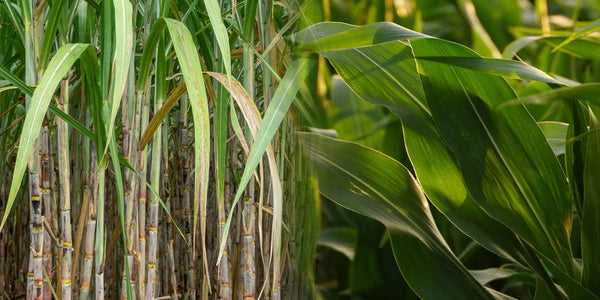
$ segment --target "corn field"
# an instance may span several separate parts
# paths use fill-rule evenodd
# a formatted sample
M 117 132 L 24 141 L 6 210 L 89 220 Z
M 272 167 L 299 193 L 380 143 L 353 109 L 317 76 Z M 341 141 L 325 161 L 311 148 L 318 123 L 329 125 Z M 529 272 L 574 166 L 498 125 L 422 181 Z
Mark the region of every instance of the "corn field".
M 293 111 L 287 112 L 308 72 L 313 60 L 297 57 L 286 38 L 300 24 L 297 4 L 292 2 L 257 1 L 71 1 L 7 1 L 0 2 L 0 59 L 1 153 L 6 159 L 0 165 L 0 208 L 2 217 L 0 244 L 0 297 L 35 299 L 257 299 L 306 298 L 312 293 L 312 257 L 316 247 L 315 196 L 293 135 L 300 117 Z

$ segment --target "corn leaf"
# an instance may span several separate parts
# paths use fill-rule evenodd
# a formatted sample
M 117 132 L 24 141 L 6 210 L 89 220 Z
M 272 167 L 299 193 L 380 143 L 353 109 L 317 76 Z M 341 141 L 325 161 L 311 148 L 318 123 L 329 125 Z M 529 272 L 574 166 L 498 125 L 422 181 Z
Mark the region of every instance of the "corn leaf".
M 571 197 L 566 179 L 557 160 L 539 128 L 523 106 L 514 106 L 500 112 L 494 111 L 490 108 L 514 97 L 513 91 L 503 79 L 494 76 L 420 60 L 419 67 L 424 88 L 433 117 L 440 132 L 456 156 L 470 192 L 479 205 L 488 213 L 518 234 L 540 253 L 553 261 L 567 274 L 577 277 L 568 236 L 571 224 Z M 433 39 L 410 40 L 416 56 L 468 56 L 477 57 L 475 53 L 460 45 Z
M 301 134 L 306 155 L 313 164 L 321 182 L 320 189 L 322 194 L 344 207 L 379 221 L 385 225 L 390 234 L 390 238 L 397 264 L 410 287 L 423 299 L 459 298 L 464 299 L 493 299 L 486 289 L 477 282 L 451 252 L 443 239 L 434 222 L 424 194 L 416 181 L 400 163 L 381 153 L 359 145 L 312 134 Z
M 600 155 L 600 132 L 596 131 L 600 128 L 600 123 L 597 118 L 597 110 L 590 109 L 590 133 L 587 138 L 587 143 L 586 156 L 584 166 L 584 185 L 582 226 L 582 237 L 583 281 L 584 286 L 585 286 L 596 294 L 600 294 L 600 278 L 596 275 L 600 273 L 600 261 L 597 259 L 600 254 L 600 223 L 600 183 L 596 178 L 598 170 L 600 169 L 600 161 L 598 158 Z
M 553 51 L 556 51 L 573 41 L 580 38 L 590 34 L 596 31 L 600 30 L 600 19 L 598 19 L 598 20 L 572 34 L 569 38 L 564 41 L 554 48 Z
M 328 58 L 342 78 L 355 93 L 368 102 L 386 107 L 400 117 L 403 122 L 406 146 L 417 176 L 429 198 L 441 212 L 445 214 L 455 225 L 490 251 L 512 260 L 527 264 L 527 260 L 523 254 L 523 248 L 512 232 L 503 225 L 489 217 L 476 203 L 468 192 L 459 168 L 451 152 L 446 146 L 434 125 L 425 103 L 425 97 L 417 71 L 415 61 L 408 46 L 400 42 L 393 42 L 374 46 L 340 51 L 322 52 L 321 54 Z

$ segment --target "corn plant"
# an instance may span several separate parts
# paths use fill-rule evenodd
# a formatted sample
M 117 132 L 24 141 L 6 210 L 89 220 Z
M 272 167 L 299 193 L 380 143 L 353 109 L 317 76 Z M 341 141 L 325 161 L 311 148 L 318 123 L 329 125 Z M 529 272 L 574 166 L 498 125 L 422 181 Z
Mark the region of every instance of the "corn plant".
M 414 293 L 421 298 L 508 299 L 512 297 L 543 299 L 595 299 L 599 297 L 595 253 L 598 249 L 598 213 L 595 193 L 597 181 L 594 171 L 597 158 L 597 85 L 592 66 L 597 64 L 598 39 L 590 34 L 599 29 L 597 20 L 567 33 L 543 26 L 539 36 L 532 36 L 532 29 L 518 28 L 519 39 L 506 43 L 502 53 L 483 28 L 475 29 L 479 53 L 463 45 L 421 33 L 393 23 L 376 23 L 360 26 L 334 22 L 322 22 L 306 28 L 293 38 L 307 50 L 323 57 L 332 65 L 339 77 L 355 94 L 370 104 L 385 108 L 389 120 L 399 119 L 402 128 L 387 126 L 386 136 L 395 136 L 401 149 L 391 150 L 376 144 L 374 148 L 313 133 L 300 134 L 307 155 L 319 176 L 321 194 L 342 206 L 380 222 L 385 226 L 398 268 Z M 469 247 L 501 258 L 501 265 L 489 265 L 483 270 L 469 270 L 465 265 L 463 254 L 474 250 L 453 248 L 438 226 L 443 218 L 474 242 Z M 524 55 L 531 48 L 546 55 L 548 61 L 537 68 L 520 60 L 510 60 L 519 53 Z M 469 18 L 470 27 L 480 26 L 469 1 L 459 1 Z M 518 293 L 489 282 L 498 280 L 525 287 Z M 557 60 L 567 55 L 574 67 L 560 70 L 554 69 Z M 353 135 L 364 145 L 364 137 Z M 363 119 L 370 120 L 363 109 Z M 439 210 L 441 218 L 433 218 Z
M 314 61 L 296 55 L 285 38 L 297 26 L 297 6 L 266 1 L 98 1 L 10 1 L 2 1 L 0 16 L 0 49 L 1 153 L 7 158 L 0 166 L 0 208 L 3 212 L 0 227 L 0 297 L 35 299 L 111 298 L 148 299 L 159 297 L 205 299 L 306 298 L 313 294 L 311 258 L 315 248 L 315 209 L 312 185 L 302 183 L 307 169 L 294 140 L 289 138 L 300 117 L 287 113 Z

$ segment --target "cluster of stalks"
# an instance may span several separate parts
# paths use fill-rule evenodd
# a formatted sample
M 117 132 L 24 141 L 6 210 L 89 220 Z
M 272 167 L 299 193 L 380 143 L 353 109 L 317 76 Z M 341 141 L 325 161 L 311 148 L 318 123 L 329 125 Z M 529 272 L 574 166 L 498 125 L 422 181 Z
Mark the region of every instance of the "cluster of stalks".
M 265 111 L 292 60 L 292 53 L 284 38 L 295 25 L 297 10 L 290 4 L 270 0 L 232 1 L 103 1 L 99 2 L 74 0 L 40 1 L 1 1 L 0 30 L 0 155 L 7 158 L 0 166 L 0 212 L 5 217 L 0 234 L 0 299 L 61 299 L 257 299 L 306 298 L 312 291 L 312 256 L 315 246 L 315 191 L 293 138 L 297 115 L 289 114 L 271 142 L 278 168 L 266 168 L 261 161 L 237 205 L 234 200 L 253 140 L 252 128 L 261 126 L 236 117 L 244 112 L 231 98 L 230 89 L 208 75 L 196 74 L 206 88 L 209 128 L 210 149 L 203 149 L 209 163 L 199 167 L 196 134 L 201 128 L 192 118 L 193 100 L 182 74 L 184 66 L 167 34 L 161 34 L 155 48 L 149 73 L 143 74 L 141 57 L 154 24 L 162 17 L 180 20 L 192 34 L 203 70 L 224 73 L 240 82 L 258 111 Z M 27 125 L 23 120 L 37 102 L 34 93 L 53 56 L 70 43 L 92 44 L 98 58 L 99 71 L 94 80 L 77 62 L 59 83 L 27 161 L 27 171 L 14 196 L 10 196 Z M 283 205 L 281 244 L 276 246 L 272 240 L 274 209 L 271 174 L 274 169 L 282 179 Z M 118 70 L 118 35 L 128 27 L 120 28 L 119 4 L 131 8 L 132 25 L 125 70 Z M 212 3 L 219 4 L 232 50 L 229 57 L 224 57 L 217 30 L 207 16 L 206 9 Z M 205 201 L 197 193 L 199 173 L 202 169 L 209 175 Z M 111 113 L 114 94 L 122 93 L 116 114 Z M 93 91 L 88 82 L 98 82 L 100 90 Z M 93 96 L 95 92 L 100 96 L 95 107 Z M 231 224 L 227 232 L 225 226 L 229 217 Z M 138 85 L 143 76 L 148 84 Z M 126 75 L 119 81 L 118 72 Z

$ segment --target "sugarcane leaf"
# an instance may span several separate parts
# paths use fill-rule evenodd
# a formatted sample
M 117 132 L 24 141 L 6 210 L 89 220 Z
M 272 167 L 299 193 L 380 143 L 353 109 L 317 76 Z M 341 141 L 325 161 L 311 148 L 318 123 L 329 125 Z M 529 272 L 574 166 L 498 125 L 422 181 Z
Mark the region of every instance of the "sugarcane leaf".
M 425 299 L 455 298 L 470 299 L 493 299 L 489 292 L 475 280 L 452 253 L 435 225 L 424 194 L 416 181 L 400 163 L 381 153 L 360 145 L 313 134 L 300 134 L 302 145 L 308 158 L 312 163 L 320 181 L 320 190 L 323 195 L 344 207 L 379 221 L 385 225 L 389 232 L 393 251 L 398 266 L 407 282 L 416 294 Z
M 115 46 L 113 52 L 114 56 L 112 64 L 111 82 L 108 96 L 110 112 L 107 131 L 108 135 L 107 139 L 110 140 L 114 131 L 115 121 L 127 81 L 133 46 L 133 32 L 132 9 L 130 1 L 126 0 L 113 0 L 114 11 L 115 13 L 114 19 L 115 35 Z M 108 149 L 108 143 L 104 151 L 105 153 Z
M 43 73 L 49 58 L 52 47 L 54 43 L 57 29 L 61 15 L 64 11 L 64 6 L 69 1 L 65 0 L 56 0 L 58 1 L 53 1 L 50 10 L 44 33 L 40 56 L 39 66 Z
M 138 148 L 141 150 L 144 150 L 146 146 L 152 139 L 154 134 L 168 114 L 179 101 L 186 92 L 185 80 L 184 82 L 179 83 L 179 84 L 169 95 L 167 99 L 151 119 L 138 144 Z
M 299 89 L 301 84 L 307 76 L 314 63 L 311 59 L 302 58 L 293 62 L 282 79 L 279 86 L 275 92 L 269 105 L 266 111 L 260 127 L 257 133 L 247 159 L 246 165 L 242 174 L 235 197 L 232 203 L 232 207 L 235 207 L 250 180 L 252 175 L 262 158 L 272 139 L 279 127 Z M 280 251 L 279 246 L 280 241 L 282 209 L 282 200 L 273 198 L 273 216 L 274 222 L 272 230 L 272 242 L 274 245 L 271 250 L 271 255 L 275 261 L 279 260 Z M 228 234 L 233 215 L 234 209 L 231 209 L 224 228 L 224 235 Z M 226 240 L 224 238 L 219 248 L 219 252 L 218 261 L 220 261 L 225 245 Z
M 569 240 L 571 221 L 571 195 L 564 173 L 541 131 L 523 106 L 511 106 L 501 111 L 495 111 L 490 108 L 516 96 L 509 85 L 502 78 L 418 59 L 420 73 L 432 115 L 439 131 L 456 156 L 470 192 L 479 205 L 491 216 L 504 224 L 520 236 L 540 253 L 555 262 L 566 273 L 576 278 L 577 274 L 572 256 Z M 416 56 L 477 56 L 474 52 L 460 45 L 435 39 L 418 39 L 410 41 Z
M 194 125 L 194 151 L 195 155 L 194 170 L 194 205 L 193 232 L 197 231 L 198 212 L 202 212 L 201 221 L 201 231 L 204 269 L 208 277 L 208 265 L 205 239 L 206 235 L 206 210 L 209 176 L 210 150 L 210 121 L 208 113 L 208 101 L 202 73 L 202 68 L 191 33 L 184 24 L 177 20 L 166 18 L 158 18 L 153 25 L 142 56 L 136 89 L 139 93 L 145 88 L 152 59 L 162 31 L 166 28 L 171 38 L 183 75 L 191 106 Z M 195 235 L 191 246 L 195 248 Z
M 253 138 L 256 140 L 260 128 L 263 121 L 258 110 L 255 103 L 248 94 L 240 83 L 235 78 L 229 78 L 224 74 L 212 72 L 207 72 L 207 74 L 213 77 L 225 87 L 238 105 L 248 125 Z M 284 200 L 282 198 L 281 181 L 279 175 L 279 171 L 273 150 L 269 142 L 266 149 L 267 159 L 269 167 L 273 197 L 273 203 L 280 203 Z M 242 134 L 239 128 L 239 124 L 235 115 L 235 111 L 232 107 L 231 112 L 234 130 L 238 136 Z M 281 219 L 273 217 L 273 230 L 281 228 Z M 273 236 L 272 239 L 274 242 L 273 247 L 278 247 L 279 236 Z M 278 249 L 272 248 L 270 252 L 271 257 Z M 244 138 L 239 141 L 245 143 Z M 227 240 L 224 238 L 221 245 Z
M 231 74 L 231 59 L 229 41 L 229 36 L 221 15 L 221 10 L 219 4 L 217 0 L 204 0 L 204 3 L 215 35 L 222 57 L 221 59 L 227 75 L 230 76 Z
M 44 74 L 41 78 L 37 87 L 34 92 L 28 109 L 26 115 L 20 137 L 19 147 L 18 151 L 8 199 L 7 198 L 6 209 L 0 225 L 0 230 L 2 229 L 13 205 L 23 177 L 29 158 L 32 154 L 34 143 L 42 126 L 42 122 L 54 93 L 60 82 L 67 74 L 73 65 L 82 55 L 89 64 L 84 64 L 90 66 L 89 61 L 96 57 L 92 46 L 87 44 L 67 44 L 59 49 L 48 65 Z M 88 87 L 93 93 L 98 91 L 97 82 L 95 86 L 94 74 L 85 74 L 89 78 Z M 89 73 L 93 73 L 93 70 L 88 70 Z
M 49 110 L 55 114 L 64 121 L 78 131 L 87 137 L 91 139 L 95 139 L 94 133 L 78 121 L 64 112 L 53 104 L 49 104 Z M 33 95 L 33 89 L 26 85 L 24 81 L 17 77 L 13 74 L 4 66 L 0 65 L 0 77 L 3 78 L 11 83 L 20 90 L 20 91 L 29 96 Z

